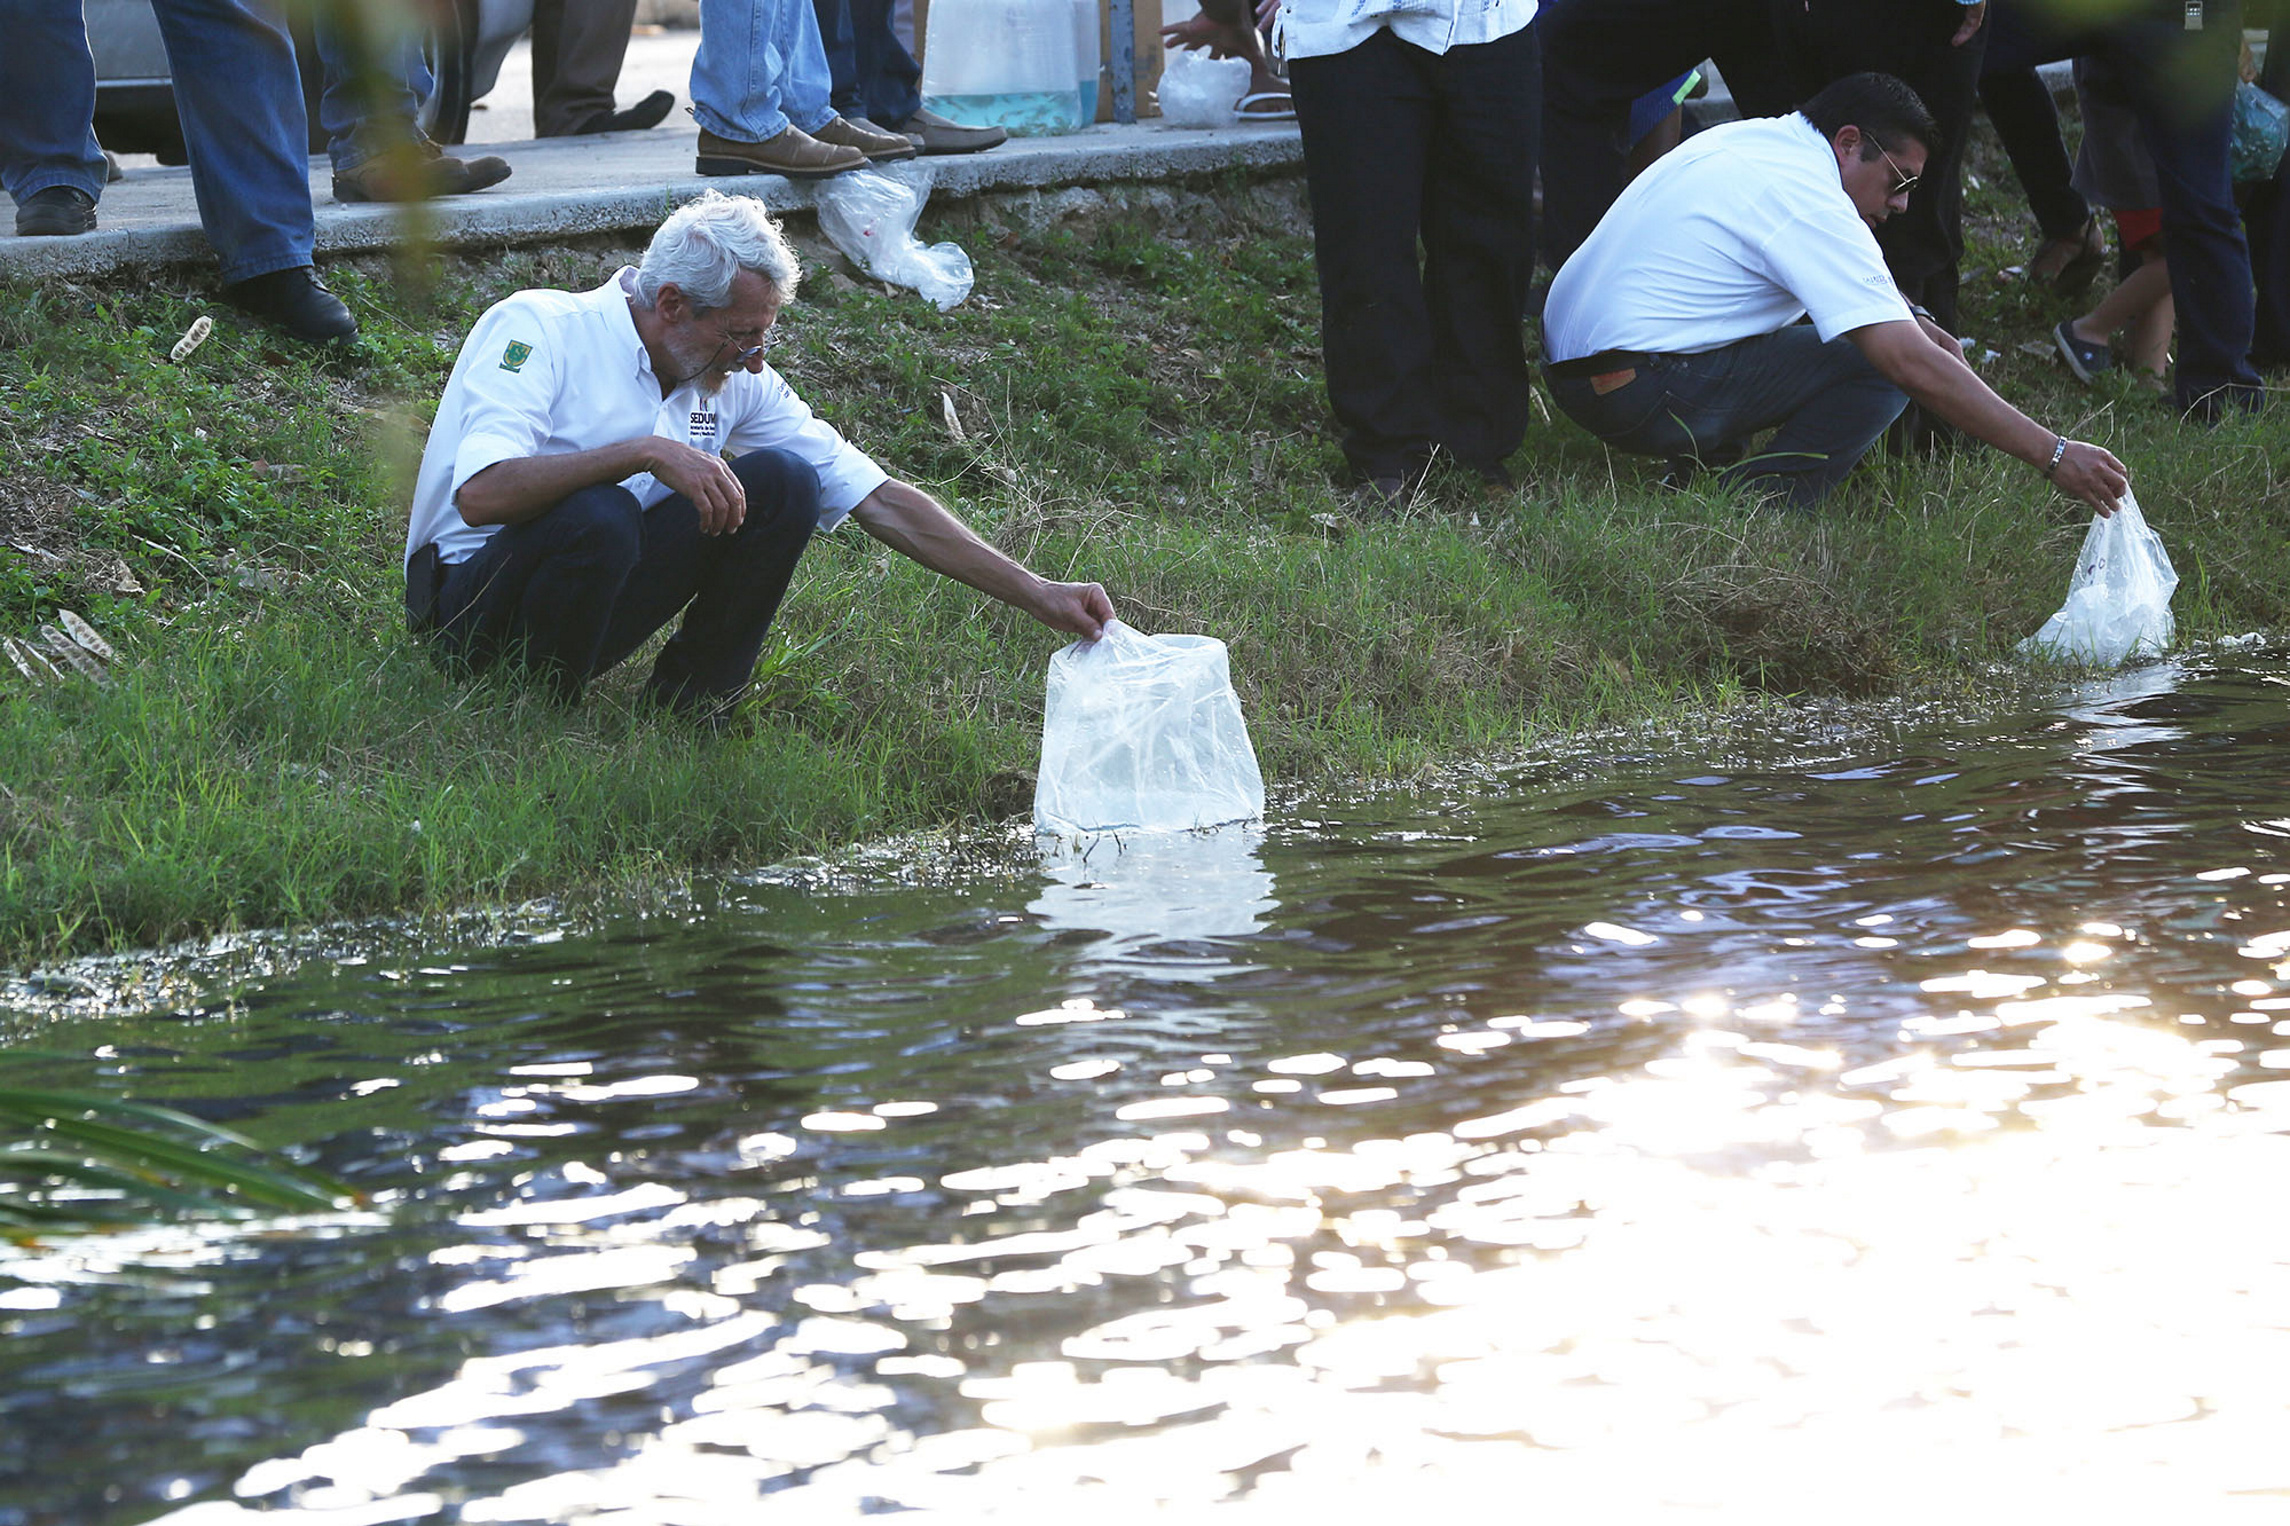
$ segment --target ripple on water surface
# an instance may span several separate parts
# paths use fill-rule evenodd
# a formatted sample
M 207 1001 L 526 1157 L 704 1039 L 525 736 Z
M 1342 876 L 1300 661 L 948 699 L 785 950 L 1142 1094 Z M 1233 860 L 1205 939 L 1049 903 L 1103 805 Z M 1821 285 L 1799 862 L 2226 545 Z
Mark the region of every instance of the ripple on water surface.
M 1523 774 L 1508 788 L 1317 808 L 1264 834 L 1046 851 L 1040 872 L 929 890 L 752 886 L 689 926 L 631 921 L 554 944 L 304 970 L 219 1009 L 45 1025 L 10 1052 L 16 1076 L 150 1096 L 311 1151 L 372 1195 L 354 1216 L 106 1237 L 0 1262 L 0 1524 L 120 1521 L 805 1522 L 891 1509 L 1056 1522 L 1198 1511 L 1346 1521 L 1412 1509 L 1777 1519 L 2175 1514 L 2277 1521 L 2290 1488 L 2290 1221 L 2272 1208 L 2290 1171 L 2290 819 L 2281 788 L 2290 674 L 2261 665 L 2133 674 L 2038 711 L 1835 749 L 1647 760 L 1596 782 Z

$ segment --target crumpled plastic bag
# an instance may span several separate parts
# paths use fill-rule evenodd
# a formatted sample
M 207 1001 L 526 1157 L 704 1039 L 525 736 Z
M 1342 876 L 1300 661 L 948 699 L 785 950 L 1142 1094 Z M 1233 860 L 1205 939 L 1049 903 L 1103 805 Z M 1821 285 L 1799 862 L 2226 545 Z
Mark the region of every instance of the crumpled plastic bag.
M 2099 666 L 2117 666 L 2137 654 L 2161 655 L 2174 639 L 2175 623 L 2169 605 L 2179 579 L 2158 534 L 2147 524 L 2133 495 L 2126 493 L 2113 517 L 2095 517 L 2079 554 L 2066 602 L 2036 633 L 2019 644 L 2020 654 Z
M 1187 128 L 1216 128 L 1237 124 L 1236 102 L 1248 90 L 1251 74 L 1249 63 L 1241 58 L 1213 59 L 1204 51 L 1187 49 L 1171 53 L 1165 62 L 1158 88 L 1158 97 L 1164 123 Z
M 1079 834 L 1121 831 L 1185 831 L 1263 816 L 1263 781 L 1231 681 L 1225 645 L 1214 638 L 1182 635 L 1148 636 L 1114 620 L 1099 640 L 1076 642 L 1053 656 L 1048 673 L 1043 741 L 1035 800 L 1036 832 Z
M 2270 181 L 2290 147 L 2290 106 L 2254 84 L 2243 82 L 2236 87 L 2230 154 L 2233 179 L 2239 183 Z
M 931 171 L 925 166 L 903 165 L 892 171 L 864 168 L 846 172 L 820 184 L 813 199 L 819 224 L 834 246 L 870 277 L 918 291 L 944 312 L 966 300 L 974 285 L 974 273 L 969 255 L 952 241 L 924 247 L 915 235 L 916 224 L 931 187 Z

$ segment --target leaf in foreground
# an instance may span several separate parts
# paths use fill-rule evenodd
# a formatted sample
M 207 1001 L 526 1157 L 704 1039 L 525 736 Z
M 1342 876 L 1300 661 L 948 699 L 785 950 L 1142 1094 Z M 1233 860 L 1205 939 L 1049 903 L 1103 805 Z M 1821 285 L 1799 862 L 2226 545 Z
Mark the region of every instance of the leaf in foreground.
M 0 1234 L 15 1236 L 200 1216 L 245 1216 L 260 1209 L 325 1211 L 354 1199 L 342 1183 L 279 1160 L 242 1135 L 167 1108 L 100 1095 L 0 1087 Z

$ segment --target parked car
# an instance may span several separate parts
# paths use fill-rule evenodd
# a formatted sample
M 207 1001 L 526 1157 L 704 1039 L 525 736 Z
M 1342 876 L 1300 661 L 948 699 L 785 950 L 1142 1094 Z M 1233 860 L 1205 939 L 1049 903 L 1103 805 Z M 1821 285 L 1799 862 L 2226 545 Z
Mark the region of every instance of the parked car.
M 115 153 L 155 153 L 163 163 L 182 164 L 185 151 L 174 103 L 168 59 L 150 0 L 84 0 L 86 24 L 97 75 L 96 129 L 100 142 Z M 423 129 L 439 143 L 459 143 L 465 139 L 471 105 L 492 88 L 506 53 L 531 25 L 532 0 L 427 0 L 423 47 L 436 85 L 420 110 Z M 309 115 L 312 153 L 323 151 L 325 143 L 318 121 L 320 73 L 306 15 L 299 15 L 293 26 Z

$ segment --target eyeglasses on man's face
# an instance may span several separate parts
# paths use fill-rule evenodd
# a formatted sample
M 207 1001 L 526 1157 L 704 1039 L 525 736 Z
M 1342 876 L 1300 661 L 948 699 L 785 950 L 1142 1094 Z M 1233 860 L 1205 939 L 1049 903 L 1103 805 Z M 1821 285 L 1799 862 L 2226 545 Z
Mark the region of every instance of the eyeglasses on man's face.
M 1889 198 L 1909 195 L 1919 183 L 1922 176 L 1905 173 L 1881 143 L 1872 135 L 1868 135 L 1867 140 L 1871 145 L 1876 146 L 1895 179 L 1887 194 Z

